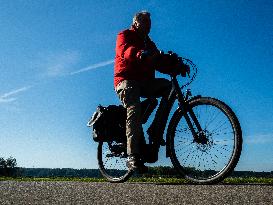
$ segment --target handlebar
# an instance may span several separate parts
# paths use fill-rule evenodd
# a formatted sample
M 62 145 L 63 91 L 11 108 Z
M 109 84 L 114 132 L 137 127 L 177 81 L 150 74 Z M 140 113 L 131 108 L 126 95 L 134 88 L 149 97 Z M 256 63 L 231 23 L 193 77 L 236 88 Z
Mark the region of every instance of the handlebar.
M 175 76 L 180 75 L 183 77 L 186 77 L 186 75 L 189 79 L 189 81 L 182 85 L 181 88 L 181 89 L 191 84 L 194 80 L 197 74 L 197 66 L 190 60 L 189 59 L 178 56 L 177 54 L 171 51 L 168 51 L 166 54 L 162 51 L 160 51 L 160 56 L 162 56 L 164 60 L 168 61 L 169 66 L 172 71 L 170 73 L 171 76 Z

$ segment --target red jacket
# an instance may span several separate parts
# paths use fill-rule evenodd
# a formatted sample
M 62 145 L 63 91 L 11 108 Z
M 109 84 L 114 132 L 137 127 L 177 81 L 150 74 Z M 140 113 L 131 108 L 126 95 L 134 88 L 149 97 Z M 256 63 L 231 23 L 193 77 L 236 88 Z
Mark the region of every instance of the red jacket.
M 159 52 L 156 46 L 152 40 L 149 37 L 145 40 L 139 36 L 136 30 L 132 27 L 132 28 L 123 31 L 118 34 L 116 44 L 116 51 L 114 71 L 114 85 L 115 87 L 124 80 L 132 80 L 143 81 L 155 78 L 155 66 L 151 62 L 147 62 L 140 60 L 140 55 L 143 50 L 147 50 L 155 52 Z

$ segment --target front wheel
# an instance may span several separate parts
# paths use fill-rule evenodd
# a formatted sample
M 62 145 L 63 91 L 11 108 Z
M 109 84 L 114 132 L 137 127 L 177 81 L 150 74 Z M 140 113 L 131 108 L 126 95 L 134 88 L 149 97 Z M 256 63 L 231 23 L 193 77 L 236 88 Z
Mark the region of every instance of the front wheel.
M 127 158 L 126 145 L 127 144 L 119 143 L 112 141 L 114 142 L 99 142 L 97 155 L 99 167 L 101 173 L 108 181 L 113 182 L 124 182 L 128 180 L 129 178 L 133 173 L 126 165 Z
M 192 99 L 188 103 L 188 107 L 186 112 L 179 108 L 174 114 L 171 120 L 168 130 L 169 144 L 171 161 L 180 174 L 190 181 L 197 183 L 215 183 L 224 179 L 235 167 L 240 157 L 242 146 L 242 134 L 239 122 L 233 111 L 224 103 L 214 98 L 202 97 Z M 201 126 L 202 131 L 198 131 L 191 118 L 191 122 L 195 131 L 190 130 L 188 123 L 185 119 L 185 115 L 190 116 L 188 110 L 192 110 Z M 200 139 L 193 137 L 193 132 Z

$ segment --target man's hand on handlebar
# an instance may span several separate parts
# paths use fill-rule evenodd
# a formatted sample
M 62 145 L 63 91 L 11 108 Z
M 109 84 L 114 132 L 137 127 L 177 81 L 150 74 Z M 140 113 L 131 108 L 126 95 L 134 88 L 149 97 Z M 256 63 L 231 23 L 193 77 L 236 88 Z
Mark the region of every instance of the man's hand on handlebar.
M 170 51 L 168 53 L 170 61 L 172 62 L 173 68 L 173 74 L 176 75 L 181 75 L 182 77 L 186 77 L 186 73 L 189 77 L 190 71 L 190 66 L 186 64 L 185 65 L 182 59 L 182 57 L 178 57 L 178 55 L 177 54 Z
M 157 60 L 160 54 L 161 53 L 149 50 L 144 50 L 141 52 L 140 59 L 141 60 L 143 61 L 155 63 Z
M 143 50 L 140 55 L 140 60 L 154 64 L 159 64 L 159 65 L 167 68 L 170 75 L 180 75 L 184 77 L 187 75 L 189 76 L 190 70 L 190 66 L 186 64 L 185 65 L 181 56 L 180 58 L 177 54 L 170 51 L 167 51 L 169 52 L 165 54 L 163 51 L 147 50 Z
M 190 66 L 186 64 L 185 64 L 182 62 L 183 65 L 182 66 L 180 75 L 181 73 L 182 77 L 186 77 L 186 73 L 187 74 L 189 78 L 190 70 Z

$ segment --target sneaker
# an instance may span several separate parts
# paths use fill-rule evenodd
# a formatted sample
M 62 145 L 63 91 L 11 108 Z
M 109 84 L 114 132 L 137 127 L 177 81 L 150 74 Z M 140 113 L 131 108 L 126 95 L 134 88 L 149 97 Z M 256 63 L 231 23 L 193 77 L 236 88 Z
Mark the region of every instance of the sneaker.
M 129 169 L 129 170 L 138 171 L 139 173 L 143 173 L 148 172 L 148 167 L 144 165 L 144 164 L 139 157 L 138 157 L 134 155 L 130 156 L 129 156 L 127 160 L 127 163 L 126 164 Z

